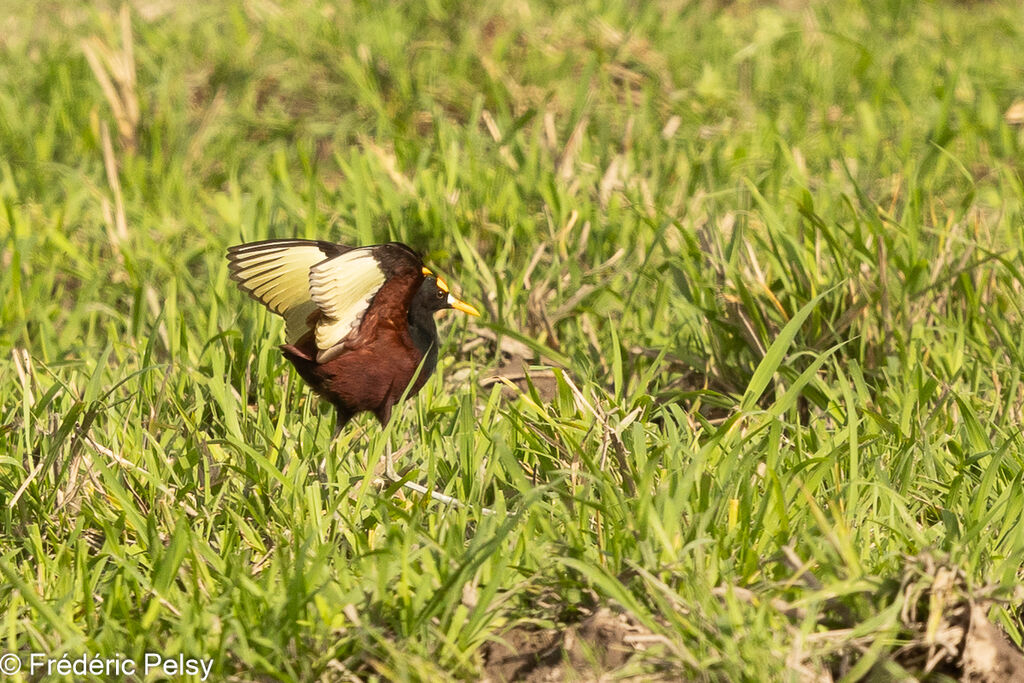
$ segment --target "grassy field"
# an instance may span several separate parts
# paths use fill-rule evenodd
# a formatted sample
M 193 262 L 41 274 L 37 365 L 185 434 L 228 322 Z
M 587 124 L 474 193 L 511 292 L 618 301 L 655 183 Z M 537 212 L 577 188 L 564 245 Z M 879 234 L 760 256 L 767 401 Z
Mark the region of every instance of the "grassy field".
M 603 2 L 215 3 L 204 8 L 145 0 L 133 3 L 13 2 L 0 9 L 0 644 L 25 664 L 10 680 L 33 680 L 27 658 L 185 656 L 211 660 L 211 680 L 407 680 L 629 677 L 718 681 L 955 680 L 971 665 L 971 633 L 993 624 L 1018 646 L 1024 638 L 1024 441 L 1020 429 L 1024 390 L 1024 13 L 1014 2 Z M 318 237 L 356 245 L 398 239 L 416 247 L 484 316 L 441 315 L 442 362 L 420 396 L 402 405 L 386 434 L 365 414 L 331 444 L 333 414 L 307 391 L 278 350 L 284 326 L 230 283 L 224 253 L 229 244 L 270 237 Z M 376 473 L 389 438 L 408 477 L 465 501 L 455 509 L 380 484 Z

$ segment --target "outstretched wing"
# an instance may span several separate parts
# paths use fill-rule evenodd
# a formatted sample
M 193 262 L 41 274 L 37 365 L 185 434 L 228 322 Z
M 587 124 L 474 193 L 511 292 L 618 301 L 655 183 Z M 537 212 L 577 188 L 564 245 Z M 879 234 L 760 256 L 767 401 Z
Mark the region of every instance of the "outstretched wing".
M 315 340 L 318 351 L 317 361 L 323 364 L 343 351 L 345 339 L 358 330 L 364 314 L 378 291 L 385 282 L 386 276 L 374 254 L 374 246 L 355 249 L 314 265 L 309 271 L 309 294 L 322 315 L 316 326 Z
M 345 340 L 357 330 L 374 296 L 386 280 L 385 271 L 375 255 L 375 247 L 353 248 L 322 241 L 300 240 L 270 240 L 231 247 L 228 251 L 230 275 L 246 293 L 286 319 L 286 340 L 293 345 L 313 330 L 317 361 L 323 363 L 338 355 L 345 347 Z
M 240 289 L 286 320 L 286 336 L 289 343 L 293 343 L 310 331 L 318 310 L 309 293 L 309 271 L 315 264 L 346 252 L 351 248 L 323 241 L 286 239 L 261 241 L 234 246 L 228 249 L 229 270 Z

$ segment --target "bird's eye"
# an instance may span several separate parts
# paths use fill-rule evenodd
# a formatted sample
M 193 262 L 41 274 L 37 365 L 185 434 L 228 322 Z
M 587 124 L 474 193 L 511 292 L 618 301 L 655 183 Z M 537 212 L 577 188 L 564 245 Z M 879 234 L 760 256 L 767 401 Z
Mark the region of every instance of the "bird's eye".
M 438 290 L 436 294 L 436 295 L 438 299 L 444 299 L 446 295 L 444 291 Z

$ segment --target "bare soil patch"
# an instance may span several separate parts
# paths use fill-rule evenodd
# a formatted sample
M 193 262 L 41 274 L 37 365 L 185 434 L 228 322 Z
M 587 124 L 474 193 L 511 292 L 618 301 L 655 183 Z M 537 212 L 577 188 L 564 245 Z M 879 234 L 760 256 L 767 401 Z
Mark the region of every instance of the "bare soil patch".
M 579 622 L 560 629 L 543 629 L 531 626 L 513 627 L 501 635 L 501 639 L 490 643 L 484 648 L 485 676 L 483 680 L 492 683 L 518 682 L 539 683 L 567 680 L 596 680 L 625 666 L 633 655 L 662 639 L 655 635 L 627 615 L 614 613 L 605 607 Z M 649 673 L 643 680 L 652 680 Z

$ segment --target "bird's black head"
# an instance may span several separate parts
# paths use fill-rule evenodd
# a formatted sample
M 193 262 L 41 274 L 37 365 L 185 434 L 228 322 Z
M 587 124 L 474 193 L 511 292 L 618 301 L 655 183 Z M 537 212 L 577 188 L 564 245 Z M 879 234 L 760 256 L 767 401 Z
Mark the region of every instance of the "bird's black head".
M 476 308 L 456 298 L 450 291 L 445 281 L 430 273 L 425 278 L 414 296 L 410 305 L 410 317 L 416 316 L 418 313 L 430 315 L 437 311 L 447 309 L 455 309 L 474 316 L 480 315 Z
M 438 286 L 437 278 L 433 276 L 428 276 L 423 281 L 413 298 L 410 307 L 410 312 L 412 313 L 418 310 L 430 314 L 450 307 L 448 300 L 450 293 Z
M 424 269 L 425 278 L 411 301 L 408 316 L 410 333 L 417 348 L 427 356 L 426 366 L 431 372 L 435 364 L 438 346 L 437 333 L 433 315 L 437 311 L 453 308 L 478 317 L 480 313 L 472 306 L 458 299 L 451 294 L 446 282 Z

